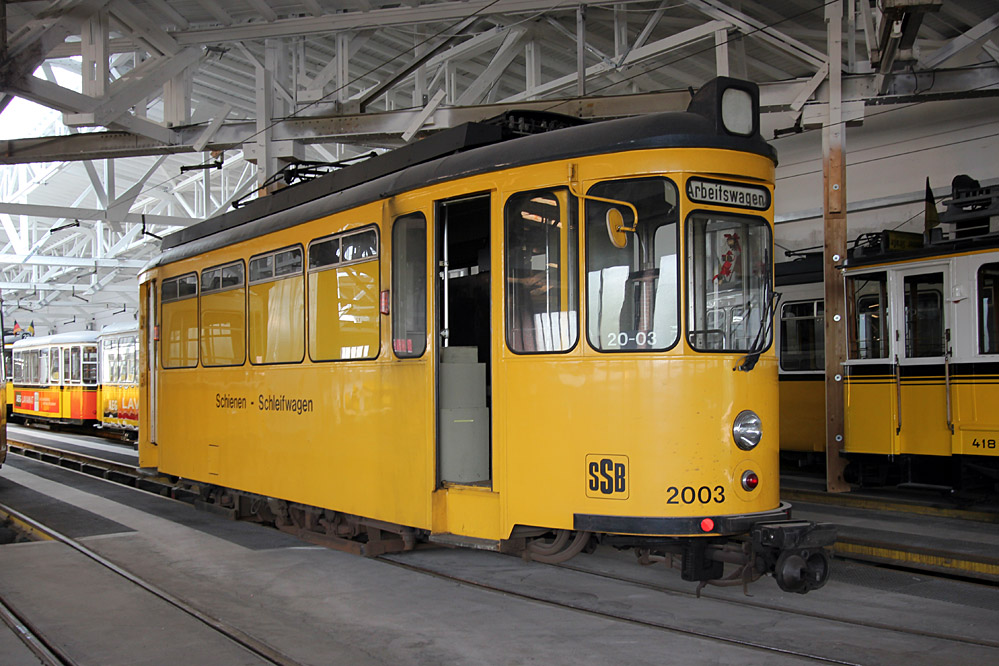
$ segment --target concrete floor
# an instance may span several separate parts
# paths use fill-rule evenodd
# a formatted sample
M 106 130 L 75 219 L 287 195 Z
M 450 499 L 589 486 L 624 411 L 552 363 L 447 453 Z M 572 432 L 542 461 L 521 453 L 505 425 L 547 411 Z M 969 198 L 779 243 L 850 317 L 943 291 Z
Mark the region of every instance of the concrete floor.
M 465 578 L 476 585 L 463 584 L 394 565 L 315 547 L 271 529 L 228 521 L 180 503 L 15 457 L 0 472 L 0 502 L 49 513 L 88 548 L 216 618 L 268 644 L 294 662 L 305 664 L 815 664 L 806 654 L 841 663 L 897 665 L 999 663 L 999 589 L 838 564 L 827 587 L 804 596 L 784 594 L 771 579 L 755 583 L 748 607 L 741 589 L 708 589 L 700 600 L 675 571 L 637 566 L 632 555 L 607 550 L 571 561 L 585 571 L 551 567 L 489 552 L 430 550 L 392 556 L 395 561 Z M 259 664 L 261 659 L 221 638 L 186 615 L 56 542 L 0 545 L 0 597 L 57 635 L 63 648 L 86 664 Z M 585 572 L 627 572 L 634 582 L 625 583 Z M 964 636 L 955 642 L 932 634 Z M 895 631 L 912 627 L 923 635 Z

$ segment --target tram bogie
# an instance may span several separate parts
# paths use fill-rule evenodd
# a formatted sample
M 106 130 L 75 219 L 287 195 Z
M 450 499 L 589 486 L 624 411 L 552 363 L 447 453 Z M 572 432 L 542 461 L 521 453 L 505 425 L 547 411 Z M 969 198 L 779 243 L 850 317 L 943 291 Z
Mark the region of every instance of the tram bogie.
M 467 146 L 466 137 L 502 134 L 491 124 L 454 129 L 433 139 L 448 148 L 422 162 L 398 165 L 388 153 L 365 165 L 363 178 L 348 169 L 179 233 L 164 242 L 164 254 L 140 275 L 141 376 L 140 463 L 189 482 L 203 502 L 317 536 L 410 548 L 420 540 L 524 552 L 538 561 L 559 561 L 602 541 L 620 546 L 683 550 L 689 575 L 699 580 L 719 577 L 718 562 L 736 562 L 740 582 L 774 572 L 781 551 L 797 553 L 808 581 L 821 569 L 794 537 L 802 524 L 783 526 L 790 507 L 779 500 L 775 355 L 772 348 L 772 189 L 775 154 L 758 134 L 758 92 L 752 84 L 721 78 L 699 92 L 689 111 L 583 125 Z M 724 126 L 721 103 L 741 105 L 734 128 Z M 795 584 L 791 564 L 778 573 L 799 593 L 824 583 Z M 832 541 L 827 529 L 805 526 L 819 549 Z M 769 543 L 755 537 L 764 526 L 788 536 Z M 744 546 L 720 547 L 735 538 Z

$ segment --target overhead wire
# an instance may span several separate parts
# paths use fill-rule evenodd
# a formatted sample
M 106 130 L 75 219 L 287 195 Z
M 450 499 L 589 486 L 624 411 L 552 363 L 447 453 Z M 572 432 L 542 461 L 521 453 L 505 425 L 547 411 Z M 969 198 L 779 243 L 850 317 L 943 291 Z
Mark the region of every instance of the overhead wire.
M 467 20 L 483 14 L 501 0 L 493 0 L 473 12 L 451 22 L 446 26 L 429 35 L 409 49 L 401 51 L 395 55 L 371 67 L 317 99 L 305 105 L 286 116 L 274 120 L 264 128 L 246 137 L 243 141 L 248 141 L 284 122 L 299 117 L 307 110 L 325 102 L 344 88 L 359 81 L 447 33 Z M 715 44 L 690 52 L 652 67 L 646 66 L 633 75 L 623 77 L 591 90 L 589 94 L 597 93 L 676 64 L 688 58 L 715 50 L 720 44 Z M 745 32 L 741 31 L 720 43 L 729 44 L 814 12 L 840 0 L 828 0 L 816 6 L 788 16 Z M 932 100 L 917 100 L 913 102 L 866 115 L 871 118 L 906 109 Z M 547 8 L 537 12 L 517 23 L 527 22 L 548 13 L 569 2 L 569 0 L 559 0 Z M 807 128 L 799 133 L 773 138 L 772 142 L 816 131 L 831 125 L 825 124 L 819 127 Z M 143 188 L 142 192 L 161 187 L 180 178 L 180 174 Z M 909 152 L 852 163 L 847 166 L 897 157 Z M 968 91 L 972 92 L 995 87 L 994 83 L 988 83 Z M 558 100 L 549 105 L 546 110 L 554 109 L 564 104 L 566 100 Z M 935 82 L 926 91 L 916 91 L 915 96 L 926 94 L 934 86 Z M 808 172 L 791 176 L 783 176 L 777 180 L 813 173 Z M 989 135 L 968 141 L 990 138 L 996 135 Z M 666 9 L 674 9 L 682 5 L 669 5 Z M 957 145 L 967 141 L 960 141 L 950 145 Z M 918 78 L 919 73 L 912 72 L 913 76 Z M 844 125 L 849 121 L 840 121 Z
M 306 110 L 324 102 L 344 88 L 413 52 L 471 18 L 481 15 L 501 0 L 494 0 L 471 13 L 456 20 L 425 38 L 410 49 L 404 50 L 364 71 L 318 99 L 298 109 L 294 113 L 273 121 L 263 129 L 245 137 L 243 141 L 248 141 L 287 120 L 298 117 Z M 823 4 L 784 18 L 751 31 L 728 39 L 725 43 L 739 40 L 746 36 L 759 32 L 815 11 L 840 0 L 827 0 Z M 593 91 L 598 92 L 662 68 L 672 65 L 691 55 L 689 54 L 653 68 L 646 68 L 641 72 L 606 85 Z M 543 15 L 556 9 L 571 0 L 559 0 L 547 8 L 533 14 L 532 18 Z M 140 193 L 161 187 L 178 179 L 180 174 L 143 188 Z M 716 48 L 712 46 L 693 53 L 695 55 Z M 563 102 L 560 101 L 547 108 L 554 108 Z M 203 164 L 208 164 L 210 160 L 205 160 Z

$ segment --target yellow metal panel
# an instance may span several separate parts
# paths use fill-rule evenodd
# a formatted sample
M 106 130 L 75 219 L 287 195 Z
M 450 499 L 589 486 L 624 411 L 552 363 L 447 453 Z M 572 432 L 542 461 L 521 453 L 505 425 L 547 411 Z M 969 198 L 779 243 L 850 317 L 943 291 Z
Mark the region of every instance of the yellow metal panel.
M 496 412 L 512 415 L 505 419 L 505 474 L 508 508 L 504 530 L 518 523 L 572 529 L 574 513 L 622 516 L 685 516 L 741 514 L 778 507 L 778 430 L 776 364 L 771 351 L 750 373 L 734 373 L 737 355 L 682 357 L 678 355 L 610 355 L 600 358 L 507 357 L 498 374 L 504 388 Z M 619 462 L 626 457 L 622 492 L 610 492 L 603 499 L 587 492 L 592 479 L 589 466 L 593 456 Z M 763 420 L 764 438 L 754 451 L 744 452 L 735 446 L 730 429 L 736 414 L 745 409 L 755 410 Z M 751 468 L 760 476 L 760 487 L 751 494 L 736 492 L 741 472 Z M 608 482 L 613 486 L 619 473 L 611 467 Z
M 159 468 L 162 472 L 290 500 L 417 527 L 430 529 L 430 496 L 434 484 L 432 448 L 427 438 L 431 430 L 427 359 L 398 362 L 354 362 L 162 371 L 160 389 Z M 209 458 L 209 447 L 218 447 L 217 468 Z
M 898 453 L 903 454 L 943 456 L 951 455 L 952 448 L 950 431 L 947 425 L 946 396 L 943 379 L 907 379 L 902 386 L 901 429 L 899 435 Z
M 866 453 L 886 455 L 898 454 L 896 439 L 896 404 L 897 396 L 894 378 L 889 376 L 878 378 L 851 378 L 846 381 L 845 412 L 845 430 L 844 453 Z
M 815 379 L 790 381 L 782 380 L 779 385 L 780 417 L 780 448 L 784 451 L 811 452 L 820 452 L 825 450 L 825 392 L 824 379 Z
M 954 412 L 957 416 L 955 425 L 956 431 L 953 440 L 953 453 L 958 454 L 982 456 L 999 456 L 999 411 L 995 410 L 999 402 L 999 385 L 994 377 L 962 377 L 960 382 L 953 382 L 951 390 L 954 397 Z
M 251 286 L 249 300 L 249 343 L 250 359 L 253 364 L 276 363 L 294 363 L 302 361 L 305 355 L 304 284 L 302 276 L 280 279 Z
M 201 297 L 201 342 L 202 364 L 207 366 L 240 365 L 244 362 L 246 355 L 246 338 L 245 323 L 246 319 L 245 288 L 238 288 L 222 292 L 208 294 Z
M 433 533 L 447 533 L 492 540 L 498 540 L 509 536 L 509 532 L 501 530 L 499 522 L 500 495 L 487 488 L 471 486 L 450 486 L 438 490 L 434 493 L 435 517 Z
M 100 422 L 108 425 L 122 427 L 127 426 L 135 428 L 139 426 L 139 386 L 135 385 L 102 385 L 99 389 L 98 408 L 97 415 Z

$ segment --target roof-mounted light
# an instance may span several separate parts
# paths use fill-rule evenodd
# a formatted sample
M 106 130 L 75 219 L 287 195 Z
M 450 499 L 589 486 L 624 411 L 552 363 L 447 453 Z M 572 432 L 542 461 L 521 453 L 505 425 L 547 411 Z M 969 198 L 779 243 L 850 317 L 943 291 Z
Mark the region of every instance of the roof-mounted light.
M 702 116 L 713 123 L 716 134 L 743 137 L 753 137 L 759 133 L 759 88 L 752 82 L 726 77 L 718 77 L 707 82 L 694 96 L 689 103 L 687 110 Z
M 754 131 L 753 98 L 749 92 L 743 89 L 731 87 L 724 90 L 721 99 L 721 115 L 724 127 L 729 133 L 745 136 L 751 136 Z

